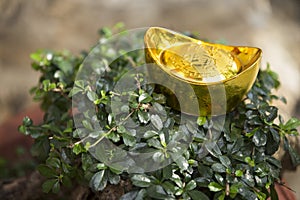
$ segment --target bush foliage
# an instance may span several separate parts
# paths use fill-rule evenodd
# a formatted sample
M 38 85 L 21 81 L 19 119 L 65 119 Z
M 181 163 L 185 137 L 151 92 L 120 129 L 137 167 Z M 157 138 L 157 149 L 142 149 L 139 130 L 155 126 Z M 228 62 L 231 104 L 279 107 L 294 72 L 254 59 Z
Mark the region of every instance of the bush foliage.
M 273 156 L 283 142 L 284 150 L 288 151 L 294 165 L 300 164 L 300 158 L 288 142 L 287 135 L 298 135 L 297 128 L 300 124 L 299 120 L 295 118 L 284 121 L 278 113 L 278 108 L 270 104 L 274 100 L 285 100 L 273 94 L 273 90 L 278 88 L 280 84 L 277 74 L 272 71 L 269 66 L 264 70 L 260 70 L 255 84 L 242 102 L 238 105 L 236 109 L 226 115 L 224 126 L 218 125 L 218 117 L 198 117 L 197 122 L 180 120 L 181 113 L 170 108 L 166 102 L 166 97 L 155 89 L 155 85 L 144 84 L 143 77 L 137 73 L 133 75 L 138 86 L 138 90 L 128 90 L 118 95 L 112 92 L 113 83 L 126 71 L 128 66 L 133 64 L 140 65 L 140 52 L 132 52 L 121 57 L 109 65 L 109 70 L 101 65 L 95 68 L 95 73 L 102 70 L 105 75 L 99 79 L 96 88 L 92 88 L 83 81 L 75 78 L 87 52 L 76 56 L 67 51 L 59 52 L 41 50 L 30 55 L 33 60 L 32 67 L 42 74 L 38 85 L 31 90 L 35 100 L 41 102 L 41 106 L 45 113 L 43 123 L 36 126 L 29 117 L 25 117 L 22 125 L 18 128 L 21 132 L 32 137 L 35 141 L 32 147 L 32 154 L 38 158 L 40 163 L 37 169 L 47 179 L 42 186 L 44 191 L 58 193 L 62 186 L 73 187 L 75 182 L 89 187 L 96 192 L 101 191 L 110 184 L 117 184 L 122 180 L 130 181 L 133 185 L 132 190 L 123 195 L 120 199 L 191 199 L 195 200 L 202 199 L 258 199 L 262 200 L 270 197 L 274 200 L 278 199 L 274 186 L 275 182 L 280 182 L 281 162 Z M 89 150 L 95 147 L 95 143 L 105 138 L 127 150 L 144 148 L 158 150 L 151 159 L 158 161 L 171 157 L 176 158 L 171 164 L 152 172 L 130 172 L 126 169 L 108 166 L 92 156 Z M 78 94 L 83 95 L 93 104 L 96 111 L 95 117 L 89 112 L 72 112 L 72 98 Z M 117 95 L 121 99 L 129 99 L 129 104 L 122 104 L 121 100 L 119 115 L 123 116 L 121 124 L 115 116 L 111 115 L 110 108 L 111 102 Z M 182 152 L 175 141 L 178 134 L 189 136 L 193 135 L 187 151 Z M 135 137 L 137 133 L 126 125 L 126 121 L 129 117 L 139 127 L 147 126 L 151 127 L 139 137 Z M 102 131 L 94 132 L 92 121 L 96 119 L 106 128 Z M 100 32 L 101 39 L 111 37 L 113 31 L 104 27 Z M 221 136 L 215 140 L 216 146 L 207 140 L 207 135 L 219 132 Z M 74 115 L 81 118 L 82 128 L 76 128 L 74 122 Z M 103 55 L 103 63 L 111 55 Z M 207 151 L 206 156 L 200 156 L 202 151 Z M 78 137 L 87 133 L 88 137 Z

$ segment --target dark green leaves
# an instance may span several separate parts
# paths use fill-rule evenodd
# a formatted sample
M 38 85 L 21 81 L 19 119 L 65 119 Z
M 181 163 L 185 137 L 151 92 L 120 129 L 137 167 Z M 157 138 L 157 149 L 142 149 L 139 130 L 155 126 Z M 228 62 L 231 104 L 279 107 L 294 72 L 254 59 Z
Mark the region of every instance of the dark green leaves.
M 151 130 L 150 130 L 146 132 L 145 133 L 143 137 L 147 139 L 157 135 L 159 134 L 155 131 Z
M 187 170 L 188 166 L 189 166 L 188 162 L 183 156 L 179 156 L 175 161 L 178 166 L 181 170 Z
M 92 91 L 88 91 L 87 94 L 88 99 L 93 102 L 94 102 L 98 99 L 98 95 L 94 92 Z
M 158 131 L 162 129 L 163 128 L 163 124 L 161 119 L 160 116 L 155 114 L 156 115 L 151 115 L 151 119 L 150 117 L 151 122 L 153 125 Z
M 168 197 L 169 197 L 165 191 L 162 186 L 158 185 L 154 185 L 150 186 L 148 189 L 147 187 L 147 192 L 148 196 L 152 198 L 164 200 L 164 199 L 168 199 Z
M 89 183 L 91 188 L 96 191 L 101 191 L 106 187 L 107 183 L 107 176 L 105 176 L 105 170 L 102 170 L 94 174 L 90 181 L 90 183 Z
M 139 103 L 149 103 L 152 99 L 152 97 L 148 94 L 146 93 L 144 93 L 140 95 L 138 99 Z
M 185 187 L 185 190 L 190 191 L 196 188 L 197 184 L 196 185 L 196 181 L 192 180 L 190 182 L 189 181 Z
M 130 146 L 134 146 L 134 145 L 136 142 L 135 137 L 126 133 L 123 133 L 122 135 L 123 137 L 123 141 L 125 145 Z
M 76 143 L 75 145 L 74 143 L 73 152 L 74 153 L 77 155 L 78 155 L 83 152 L 87 152 L 86 151 L 82 144 L 80 143 Z
M 281 127 L 285 129 L 287 130 L 290 130 L 295 129 L 300 126 L 300 120 L 296 118 L 292 118 L 288 120 L 286 124 Z
M 292 118 L 290 119 L 284 124 L 280 124 L 280 129 L 281 127 L 282 131 L 288 134 L 297 135 L 299 134 L 297 130 L 297 126 L 298 128 L 300 125 L 300 120 L 296 118 Z
M 296 166 L 300 164 L 300 157 L 299 155 L 294 148 L 290 145 L 288 140 L 287 137 L 284 137 L 284 148 L 289 154 L 291 158 L 292 162 L 293 165 Z
M 47 193 L 51 191 L 51 189 L 53 193 L 58 193 L 60 189 L 60 185 L 57 179 L 50 179 L 46 181 L 42 184 L 42 188 L 43 192 Z
M 231 166 L 231 162 L 229 158 L 228 157 L 224 155 L 225 156 L 221 156 L 219 157 L 220 161 L 224 167 L 225 166 L 227 168 L 229 168 Z
M 259 146 L 264 146 L 266 144 L 267 140 L 267 135 L 263 132 L 261 130 L 257 130 L 254 134 L 252 141 L 253 141 L 256 146 L 261 147 Z
M 209 190 L 213 192 L 217 192 L 223 190 L 224 188 L 224 186 L 220 185 L 220 184 L 215 182 L 211 182 L 208 186 Z
M 28 117 L 24 117 L 23 121 L 23 125 L 26 126 L 31 126 L 33 124 L 32 120 Z
M 138 117 L 140 121 L 141 122 L 145 124 L 149 122 L 150 120 L 150 114 L 148 112 L 140 111 L 139 109 L 138 113 Z
M 136 186 L 141 187 L 149 187 L 151 184 L 151 179 L 147 176 L 143 174 L 137 174 L 139 175 L 134 175 L 131 179 L 132 183 Z
M 57 174 L 55 170 L 55 169 L 52 168 L 46 165 L 42 164 L 37 167 L 39 168 L 37 168 L 40 174 L 48 178 L 52 178 L 56 176 Z
M 134 189 L 123 195 L 122 199 L 183 199 L 202 200 L 215 199 L 219 200 L 230 199 L 265 199 L 270 195 L 274 200 L 278 199 L 273 183 L 278 180 L 281 167 L 280 161 L 273 158 L 273 154 L 278 150 L 280 144 L 284 139 L 284 149 L 290 154 L 292 162 L 296 165 L 300 163 L 300 157 L 289 143 L 287 135 L 298 135 L 297 129 L 300 125 L 300 121 L 295 118 L 288 119 L 285 124 L 282 119 L 278 120 L 278 108 L 270 104 L 272 100 L 285 99 L 272 94 L 273 90 L 279 87 L 278 75 L 269 68 L 260 71 L 254 85 L 245 98 L 236 109 L 221 117 L 225 117 L 225 123 L 217 117 L 203 116 L 199 117 L 194 120 L 181 120 L 182 113 L 174 110 L 167 105 L 169 94 L 159 90 L 155 85 L 146 83 L 147 75 L 139 74 L 131 74 L 137 88 L 125 87 L 125 91 L 114 91 L 115 83 L 130 70 L 128 66 L 144 64 L 144 51 L 125 53 L 115 61 L 116 52 L 114 48 L 103 43 L 95 52 L 102 52 L 98 60 L 88 63 L 92 67 L 87 77 L 98 77 L 95 83 L 90 83 L 83 78 L 75 79 L 85 55 L 75 56 L 67 52 L 39 51 L 31 55 L 33 62 L 32 67 L 42 73 L 40 81 L 32 91 L 35 100 L 41 101 L 41 106 L 45 113 L 44 120 L 41 125 L 35 126 L 31 118 L 25 117 L 22 124 L 19 128 L 21 132 L 34 138 L 35 142 L 32 148 L 33 155 L 39 157 L 40 164 L 37 170 L 47 179 L 42 186 L 44 192 L 53 192 L 57 193 L 62 185 L 70 185 L 76 181 L 80 183 L 89 182 L 89 186 L 95 191 L 101 191 L 109 184 L 117 184 L 123 179 L 132 183 Z M 149 158 L 150 162 L 145 164 L 150 165 L 154 162 L 160 163 L 170 158 L 170 164 L 152 172 L 145 172 L 141 171 L 137 174 L 132 174 L 106 165 L 93 157 L 88 150 L 92 148 L 97 140 L 104 139 L 127 151 L 131 151 L 130 156 L 134 156 L 137 152 L 155 152 Z M 114 151 L 104 150 L 99 155 L 115 159 L 122 159 L 124 155 L 119 155 Z M 105 39 L 112 36 L 113 31 L 105 27 L 100 30 L 101 37 Z M 71 102 L 80 95 L 93 105 L 88 108 L 84 103 Z M 75 128 L 74 119 L 75 115 L 80 123 L 80 128 Z M 112 101 L 115 101 L 116 113 L 112 113 Z M 127 50 L 129 44 L 120 42 L 119 46 L 125 45 Z M 96 130 L 99 123 L 104 130 Z M 144 40 L 141 35 L 139 42 Z M 74 103 L 75 109 L 71 110 Z M 188 149 L 182 149 L 186 145 Z
M 203 192 L 195 190 L 191 191 L 188 192 L 189 196 L 193 199 L 191 200 L 209 200 L 209 199 Z

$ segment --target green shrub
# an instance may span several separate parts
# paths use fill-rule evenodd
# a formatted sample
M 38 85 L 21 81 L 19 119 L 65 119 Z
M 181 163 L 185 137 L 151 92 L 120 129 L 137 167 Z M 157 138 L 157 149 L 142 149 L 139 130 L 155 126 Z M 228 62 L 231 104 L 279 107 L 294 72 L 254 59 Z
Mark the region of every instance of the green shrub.
M 271 105 L 271 101 L 281 99 L 272 93 L 280 84 L 278 77 L 268 66 L 266 70 L 260 70 L 254 86 L 237 108 L 226 115 L 224 125 L 218 123 L 219 117 L 199 117 L 196 122 L 191 120 L 181 121 L 180 116 L 184 115 L 170 108 L 166 103 L 166 97 L 155 89 L 155 85 L 144 84 L 144 78 L 138 74 L 132 74 L 139 88 L 134 90 L 129 88 L 121 94 L 112 93 L 113 83 L 125 73 L 132 64 L 141 65 L 141 51 L 132 52 L 120 57 L 109 65 L 109 70 L 102 65 L 95 67 L 95 72 L 101 70 L 104 75 L 98 80 L 99 84 L 93 89 L 82 80 L 75 77 L 87 54 L 76 56 L 66 51 L 58 52 L 42 50 L 30 55 L 33 60 L 32 67 L 42 73 L 38 85 L 31 90 L 35 100 L 41 102 L 41 106 L 45 113 L 43 123 L 35 126 L 30 118 L 25 117 L 22 125 L 18 128 L 21 132 L 32 137 L 35 141 L 32 147 L 32 154 L 38 158 L 40 162 L 37 170 L 47 179 L 42 186 L 44 191 L 57 193 L 62 186 L 73 187 L 77 183 L 89 187 L 96 192 L 101 191 L 110 184 L 118 184 L 121 180 L 130 181 L 133 186 L 132 190 L 123 195 L 121 199 L 249 199 L 265 199 L 269 197 L 277 200 L 277 194 L 274 188 L 274 184 L 280 181 L 281 162 L 274 157 L 275 152 L 279 149 L 281 143 L 284 143 L 284 150 L 288 151 L 294 165 L 298 165 L 300 161 L 299 157 L 289 143 L 286 135 L 298 135 L 297 128 L 300 124 L 298 119 L 292 118 L 284 122 L 282 118 L 278 113 L 278 108 Z M 109 166 L 94 158 L 90 152 L 93 148 L 97 150 L 97 144 L 104 138 L 127 150 L 138 148 L 154 149 L 158 152 L 151 158 L 157 161 L 172 157 L 174 161 L 160 169 L 150 172 L 141 172 L 134 173 L 128 169 Z M 90 111 L 72 111 L 72 99 L 77 95 L 82 95 L 94 105 L 92 112 L 97 112 L 93 117 Z M 118 114 L 123 117 L 121 123 L 111 113 L 111 102 L 116 101 L 115 96 L 120 94 L 120 98 L 129 99 L 129 104 L 120 104 L 121 109 Z M 123 125 L 129 117 L 139 127 L 147 126 L 151 127 L 139 137 L 135 137 L 135 132 Z M 174 141 L 178 134 L 188 136 L 193 135 L 186 151 L 182 152 Z M 103 128 L 103 132 L 94 132 L 92 121 L 96 117 Z M 220 133 L 215 145 L 206 141 L 208 134 Z M 99 32 L 102 39 L 111 37 L 111 29 L 104 28 Z M 75 127 L 74 118 L 81 119 L 81 128 Z M 111 55 L 103 55 L 103 61 L 109 59 Z M 202 151 L 208 151 L 204 156 L 200 156 Z M 102 44 L 99 48 L 109 48 Z M 154 108 L 154 114 L 148 111 Z M 86 137 L 80 137 L 85 134 L 90 134 Z

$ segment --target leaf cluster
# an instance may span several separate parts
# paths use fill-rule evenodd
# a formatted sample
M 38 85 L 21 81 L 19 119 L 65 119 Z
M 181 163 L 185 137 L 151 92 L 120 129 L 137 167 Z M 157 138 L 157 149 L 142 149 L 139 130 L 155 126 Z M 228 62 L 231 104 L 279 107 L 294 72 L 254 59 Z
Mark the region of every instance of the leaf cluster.
M 93 70 L 91 76 L 101 74 L 94 89 L 85 80 L 75 79 L 86 54 L 75 56 L 67 52 L 39 51 L 31 55 L 33 62 L 32 67 L 42 73 L 38 85 L 31 90 L 36 100 L 40 101 L 45 114 L 43 124 L 35 125 L 30 118 L 25 117 L 19 131 L 36 139 L 32 148 L 32 154 L 40 159 L 39 172 L 48 179 L 42 186 L 44 191 L 57 193 L 61 186 L 72 187 L 73 180 L 96 191 L 101 191 L 109 184 L 117 184 L 122 180 L 130 180 L 134 187 L 131 191 L 123 195 L 120 199 L 196 199 L 258 199 L 262 200 L 267 198 L 278 199 L 273 185 L 280 180 L 281 162 L 273 157 L 281 143 L 284 142 L 284 149 L 288 151 L 295 166 L 300 163 L 300 158 L 288 141 L 287 135 L 298 135 L 297 128 L 300 124 L 299 119 L 291 118 L 285 122 L 278 113 L 278 108 L 270 104 L 274 100 L 282 99 L 273 94 L 273 90 L 279 87 L 280 83 L 277 75 L 268 66 L 266 70 L 260 70 L 254 86 L 237 108 L 225 116 L 225 122 L 222 117 L 198 117 L 196 120 L 187 116 L 182 121 L 182 114 L 170 108 L 167 103 L 167 98 L 156 90 L 154 84 L 148 84 L 143 74 L 131 74 L 137 87 L 118 92 L 112 90 L 115 82 L 128 71 L 128 66 L 134 65 L 140 65 L 141 52 L 137 51 L 122 56 L 112 63 L 107 63 L 111 55 L 104 44 L 101 49 L 108 54 L 104 54 L 100 63 L 91 63 Z M 151 172 L 145 172 L 136 166 L 136 160 L 120 151 L 107 151 L 97 145 L 105 139 L 127 151 L 148 152 L 154 152 L 149 159 L 156 163 L 170 162 L 162 168 Z M 83 96 L 93 107 L 89 110 L 84 110 L 85 106 L 79 103 L 75 105 L 78 110 L 72 113 L 72 100 L 78 95 Z M 95 158 L 95 154 L 97 158 L 105 156 L 112 160 L 117 159 L 121 160 L 129 169 L 120 164 L 109 166 Z M 105 28 L 100 31 L 102 39 L 109 38 L 112 34 L 110 29 Z M 80 119 L 80 127 L 75 127 L 74 118 Z M 96 120 L 104 129 L 98 130 L 95 126 Z M 117 109 L 112 114 L 112 101 Z M 220 135 L 216 139 L 213 135 Z

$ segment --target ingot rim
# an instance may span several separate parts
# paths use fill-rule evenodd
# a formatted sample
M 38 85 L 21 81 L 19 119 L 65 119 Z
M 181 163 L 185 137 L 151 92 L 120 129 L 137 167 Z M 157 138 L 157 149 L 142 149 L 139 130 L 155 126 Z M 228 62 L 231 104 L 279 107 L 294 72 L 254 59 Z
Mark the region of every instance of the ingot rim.
M 223 84 L 227 82 L 229 82 L 237 78 L 243 74 L 250 70 L 253 70 L 254 67 L 257 67 L 261 59 L 262 55 L 262 51 L 260 48 L 251 46 L 247 46 L 227 45 L 221 44 L 203 41 L 203 40 L 192 38 L 177 32 L 166 28 L 158 27 L 150 27 L 146 32 L 144 36 L 144 40 L 145 46 L 147 53 L 150 53 L 152 58 L 154 59 L 155 64 L 156 64 L 164 71 L 173 77 L 179 80 L 190 84 L 202 86 L 207 86 L 212 85 Z M 149 47 L 149 43 L 147 39 L 149 33 L 154 30 L 155 30 L 167 32 L 185 39 L 189 40 L 191 42 L 185 42 L 181 44 L 190 43 L 204 44 L 208 45 L 213 46 L 217 45 L 224 49 L 230 47 L 234 48 L 232 49 L 239 48 L 255 49 L 257 51 L 253 56 L 251 60 L 249 63 L 243 66 L 244 70 L 243 70 L 237 74 L 229 78 L 227 78 L 223 80 L 212 82 L 205 82 L 197 80 L 193 81 L 182 78 L 175 76 L 164 69 L 165 68 L 160 65 L 162 65 L 159 60 L 159 56 L 152 56 L 154 55 L 158 55 L 152 52 L 151 49 L 158 49 L 155 47 Z M 159 50 L 163 51 L 167 48 Z

